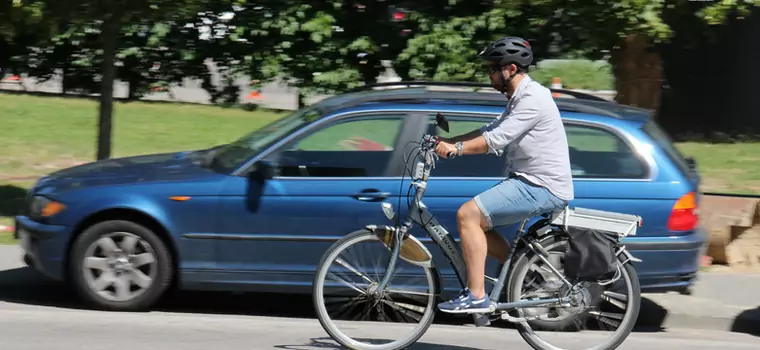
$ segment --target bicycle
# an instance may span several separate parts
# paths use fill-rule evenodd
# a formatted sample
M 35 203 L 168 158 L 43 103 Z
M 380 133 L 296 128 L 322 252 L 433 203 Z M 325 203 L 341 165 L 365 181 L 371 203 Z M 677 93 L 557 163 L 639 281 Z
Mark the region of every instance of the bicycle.
M 640 301 L 640 288 L 636 271 L 631 262 L 640 262 L 620 242 L 626 235 L 635 235 L 636 228 L 642 225 L 641 217 L 633 215 L 566 206 L 557 212 L 539 214 L 540 219 L 526 230 L 530 217 L 523 220 L 509 249 L 507 261 L 501 268 L 497 279 L 486 276 L 486 280 L 494 285 L 490 293 L 492 303 L 490 312 L 483 314 L 472 314 L 476 327 L 490 326 L 493 317 L 516 324 L 518 333 L 532 348 L 542 350 L 559 349 L 538 336 L 533 328 L 554 328 L 587 321 L 591 316 L 611 324 L 618 318 L 620 326 L 611 340 L 589 349 L 614 349 L 623 343 L 632 330 L 639 313 Z M 434 150 L 439 141 L 434 135 L 424 135 L 417 148 L 415 172 L 408 171 L 411 179 L 407 197 L 409 210 L 405 221 L 400 226 L 368 225 L 347 235 L 334 243 L 324 254 L 315 273 L 313 284 L 313 301 L 320 324 L 333 340 L 348 348 L 382 350 L 405 348 L 417 342 L 425 333 L 433 322 L 442 284 L 441 277 L 434 263 L 432 253 L 409 231 L 415 224 L 421 227 L 441 250 L 453 269 L 462 288 L 466 287 L 465 266 L 457 243 L 422 202 L 429 176 L 437 158 Z M 393 310 L 404 310 L 399 317 L 412 317 L 417 312 L 420 323 L 410 336 L 387 344 L 373 345 L 348 336 L 337 328 L 336 322 L 328 315 L 325 289 L 345 285 L 360 296 L 345 296 L 341 302 L 335 303 L 341 309 L 347 309 L 358 300 L 367 299 L 367 317 L 374 311 L 380 317 L 391 318 L 385 310 L 387 304 Z M 375 281 L 337 255 L 363 241 L 382 242 L 383 252 L 391 252 L 384 270 L 384 276 Z M 543 278 L 548 285 L 553 281 L 556 289 L 549 292 L 550 296 L 528 299 L 521 295 L 523 285 L 516 279 L 527 276 L 533 262 L 544 262 L 554 279 Z M 391 279 L 398 276 L 400 261 L 422 268 L 427 285 L 424 292 L 389 287 Z M 574 277 L 570 279 L 548 260 L 563 252 L 562 246 L 567 253 L 575 253 L 576 265 L 564 267 L 565 272 L 571 266 Z M 347 280 L 338 278 L 326 270 L 334 261 L 363 281 L 360 286 L 350 286 Z M 427 311 L 419 312 L 419 307 L 406 303 L 400 303 L 389 296 L 408 292 L 411 298 L 426 298 Z M 627 313 L 616 317 L 597 310 L 597 304 L 602 300 L 622 309 Z M 551 318 L 551 311 L 538 314 L 528 308 L 551 307 L 562 310 L 564 317 Z M 612 292 L 603 289 L 621 280 L 627 283 L 627 294 Z M 392 221 L 396 214 L 391 203 L 382 202 L 381 207 L 386 217 Z M 439 113 L 436 117 L 436 126 L 448 132 L 448 121 Z M 582 249 L 596 247 L 596 253 L 589 256 L 578 255 L 578 245 L 585 245 Z M 328 286 L 326 280 L 328 276 L 336 279 L 336 283 Z M 573 236 L 567 233 L 573 229 L 581 230 Z M 416 189 L 413 200 L 409 200 L 412 188 Z M 502 289 L 506 301 L 501 303 Z M 588 236 L 589 232 L 602 233 Z

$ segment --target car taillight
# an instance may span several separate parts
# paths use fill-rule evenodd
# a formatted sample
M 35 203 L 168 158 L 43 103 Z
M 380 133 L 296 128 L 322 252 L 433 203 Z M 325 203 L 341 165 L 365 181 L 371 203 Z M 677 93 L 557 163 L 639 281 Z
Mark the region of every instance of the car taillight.
M 672 231 L 688 231 L 693 229 L 697 226 L 698 220 L 696 200 L 696 194 L 693 192 L 689 192 L 677 200 L 673 207 L 667 223 L 667 228 Z

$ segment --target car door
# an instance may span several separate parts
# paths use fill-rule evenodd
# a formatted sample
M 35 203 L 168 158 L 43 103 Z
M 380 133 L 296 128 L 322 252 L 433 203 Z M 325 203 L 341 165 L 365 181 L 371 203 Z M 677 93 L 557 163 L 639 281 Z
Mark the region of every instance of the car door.
M 221 221 L 221 231 L 228 237 L 218 241 L 219 267 L 228 271 L 236 271 L 229 276 L 242 283 L 299 285 L 307 286 L 311 284 L 313 272 L 326 249 L 337 239 L 368 224 L 388 224 L 379 204 L 384 200 L 396 202 L 400 193 L 398 165 L 406 133 L 415 131 L 404 127 L 409 121 L 405 112 L 374 112 L 344 115 L 320 121 L 261 157 L 275 166 L 275 176 L 258 188 L 245 178 L 232 178 L 225 187 L 220 210 L 225 219 Z
M 460 206 L 478 194 L 488 189 L 507 177 L 506 157 L 489 154 L 486 155 L 473 155 L 450 159 L 439 159 L 431 173 L 424 199 L 425 204 L 445 228 L 459 241 L 459 235 L 456 222 L 456 213 Z M 451 137 L 463 134 L 479 128 L 493 120 L 499 115 L 486 115 L 462 114 L 442 112 L 448 120 L 450 129 L 448 133 L 435 126 L 435 111 L 427 114 L 427 133 L 445 137 Z M 459 288 L 455 273 L 439 248 L 426 235 L 420 228 L 415 226 L 412 233 L 427 245 L 432 254 L 444 280 L 444 288 L 455 290 Z M 496 269 L 496 265 L 490 258 L 487 267 L 487 274 L 494 275 L 492 271 Z

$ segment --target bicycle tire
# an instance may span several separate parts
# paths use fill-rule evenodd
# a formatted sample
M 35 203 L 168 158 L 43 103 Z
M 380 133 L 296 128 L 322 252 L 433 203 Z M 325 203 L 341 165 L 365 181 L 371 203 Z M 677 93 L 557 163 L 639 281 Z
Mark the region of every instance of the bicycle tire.
M 639 315 L 641 299 L 641 293 L 639 280 L 636 269 L 629 262 L 622 266 L 622 274 L 621 279 L 625 279 L 630 289 L 629 301 L 626 309 L 626 313 L 623 318 L 623 323 L 616 333 L 610 340 L 605 343 L 585 349 L 586 350 L 613 350 L 620 346 L 628 337 L 632 331 L 635 325 Z M 522 251 L 516 261 L 516 263 L 510 274 L 507 290 L 507 296 L 509 301 L 517 301 L 515 294 L 520 293 L 516 289 L 515 283 L 520 283 L 523 281 L 516 281 L 517 276 L 521 275 L 520 270 L 530 268 L 529 263 L 535 253 L 527 249 Z M 540 350 L 560 350 L 562 349 L 548 343 L 537 336 L 534 332 L 531 321 L 515 323 L 516 328 L 521 336 L 533 349 Z M 562 235 L 556 235 L 544 241 L 550 241 L 552 242 L 543 248 L 564 242 L 566 244 L 569 237 Z M 619 264 L 623 264 L 624 256 L 618 256 Z M 516 311 L 516 317 L 523 317 L 522 312 Z M 585 321 L 585 313 L 580 315 Z
M 436 312 L 437 297 L 441 282 L 440 277 L 432 264 L 424 268 L 428 279 L 433 284 L 428 287 L 434 292 L 429 307 L 422 317 L 422 321 L 419 327 L 409 338 L 381 345 L 362 343 L 347 336 L 334 326 L 326 310 L 323 289 L 328 268 L 341 251 L 354 244 L 371 239 L 377 239 L 378 244 L 383 244 L 370 229 L 361 229 L 347 235 L 337 241 L 327 249 L 319 263 L 313 279 L 313 302 L 318 319 L 322 327 L 331 338 L 346 348 L 360 350 L 390 350 L 403 349 L 417 342 L 426 332 L 433 322 Z

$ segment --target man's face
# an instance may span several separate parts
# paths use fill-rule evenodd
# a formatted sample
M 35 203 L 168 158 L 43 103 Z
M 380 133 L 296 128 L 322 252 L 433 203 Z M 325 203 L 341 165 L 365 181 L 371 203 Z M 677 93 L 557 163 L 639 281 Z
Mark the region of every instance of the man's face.
M 506 79 L 515 73 L 517 69 L 515 65 L 511 64 L 506 66 L 501 66 L 494 64 L 487 65 L 488 73 L 491 83 L 492 87 L 497 90 L 502 91 L 504 82 L 501 74 L 502 72 L 505 79 Z

